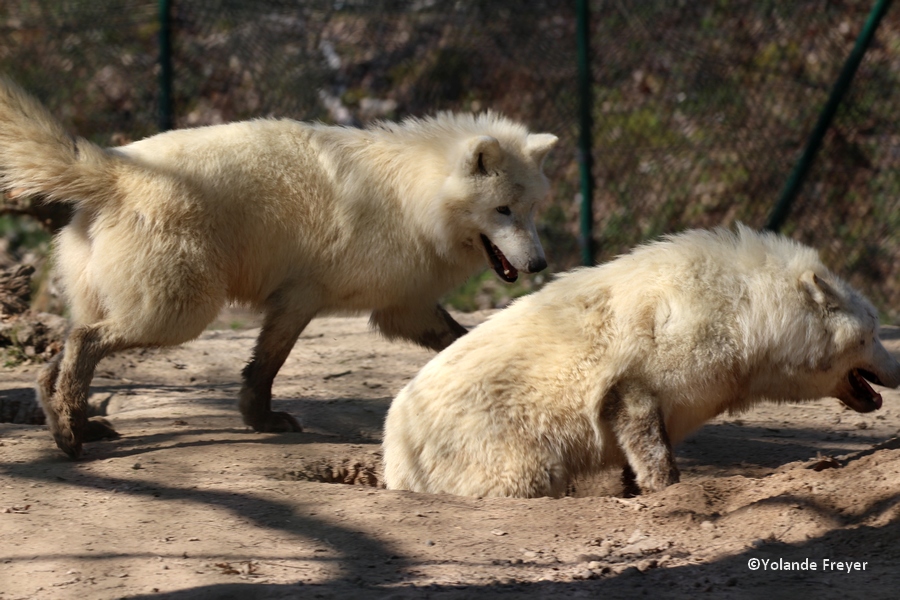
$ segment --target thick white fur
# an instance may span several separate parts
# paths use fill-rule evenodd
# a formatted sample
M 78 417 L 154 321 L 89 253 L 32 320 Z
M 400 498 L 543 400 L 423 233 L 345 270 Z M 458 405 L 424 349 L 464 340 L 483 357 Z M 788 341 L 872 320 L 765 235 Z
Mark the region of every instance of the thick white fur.
M 70 137 L 40 104 L 9 81 L 0 79 L 0 174 L 4 186 L 78 205 L 75 218 L 56 239 L 56 267 L 72 308 L 78 339 L 67 344 L 67 357 L 40 387 L 43 394 L 58 394 L 56 401 L 43 400 L 57 441 L 72 455 L 80 452 L 80 433 L 71 434 L 54 413 L 80 405 L 96 357 L 129 346 L 178 344 L 196 337 L 229 300 L 265 309 L 268 318 L 246 377 L 241 405 L 248 423 L 263 430 L 299 428 L 295 423 L 272 423 L 267 397 L 273 376 L 303 328 L 316 313 L 373 310 L 372 321 L 386 336 L 405 338 L 435 349 L 443 348 L 464 332 L 436 303 L 439 298 L 486 264 L 481 235 L 486 235 L 516 269 L 532 273 L 546 265 L 533 220 L 535 205 L 549 189 L 540 165 L 557 138 L 549 134 L 530 134 L 525 127 L 492 113 L 475 116 L 444 113 L 433 118 L 381 124 L 362 130 L 279 120 L 262 120 L 168 132 L 111 151 L 81 139 Z M 67 389 L 55 391 L 57 376 Z
M 386 418 L 384 441 L 385 480 L 388 488 L 465 495 L 534 497 L 562 495 L 570 478 L 608 466 L 628 464 L 643 491 L 658 489 L 679 479 L 670 448 L 707 420 L 727 410 L 740 411 L 761 400 L 791 401 L 847 395 L 849 369 L 864 368 L 892 387 L 900 385 L 900 366 L 885 350 L 877 338 L 877 314 L 869 303 L 824 267 L 813 250 L 781 237 L 739 227 L 736 234 L 724 230 L 687 232 L 640 248 L 603 266 L 573 271 L 489 319 L 429 362 L 395 399 Z

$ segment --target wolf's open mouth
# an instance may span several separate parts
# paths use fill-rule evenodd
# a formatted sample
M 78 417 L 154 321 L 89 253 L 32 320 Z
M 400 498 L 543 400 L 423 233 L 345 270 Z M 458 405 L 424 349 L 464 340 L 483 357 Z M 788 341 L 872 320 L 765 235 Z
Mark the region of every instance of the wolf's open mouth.
M 882 405 L 882 398 L 880 394 L 874 391 L 868 382 L 880 384 L 880 380 L 875 374 L 863 369 L 852 369 L 848 375 L 848 380 L 852 391 L 852 395 L 839 398 L 842 402 L 854 410 L 862 413 L 869 412 L 880 409 Z
M 516 268 L 511 265 L 503 253 L 482 233 L 480 236 L 491 265 L 500 278 L 509 283 L 515 282 L 518 276 L 518 272 Z

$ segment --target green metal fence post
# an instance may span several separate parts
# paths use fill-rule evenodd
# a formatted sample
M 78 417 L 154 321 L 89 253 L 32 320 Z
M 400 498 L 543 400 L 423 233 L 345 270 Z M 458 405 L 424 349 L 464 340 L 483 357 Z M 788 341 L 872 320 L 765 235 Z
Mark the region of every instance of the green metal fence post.
M 799 192 L 843 97 L 849 87 L 878 27 L 892 0 L 878 0 L 872 9 L 862 30 L 835 83 L 801 156 L 790 175 L 779 199 L 768 218 L 765 229 L 777 232 L 783 224 L 790 210 L 792 204 Z
M 171 4 L 170 0 L 159 0 L 159 19 L 160 23 L 159 40 L 159 107 L 158 124 L 160 132 L 172 129 L 173 123 L 172 98 L 172 68 L 171 45 Z
M 579 119 L 580 126 L 578 156 L 580 167 L 581 187 L 580 228 L 582 264 L 589 266 L 594 264 L 595 252 L 593 234 L 593 199 L 594 183 L 592 171 L 593 162 L 592 149 L 592 96 L 591 92 L 592 78 L 590 66 L 590 16 L 588 0 L 578 0 L 576 5 L 577 13 L 577 45 L 578 67 Z

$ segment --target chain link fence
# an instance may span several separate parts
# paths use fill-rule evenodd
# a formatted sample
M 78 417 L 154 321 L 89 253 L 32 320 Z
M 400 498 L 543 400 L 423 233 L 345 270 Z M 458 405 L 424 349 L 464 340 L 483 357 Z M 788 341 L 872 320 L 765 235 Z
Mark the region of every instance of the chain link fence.
M 593 90 L 594 228 L 598 261 L 607 260 L 646 239 L 685 228 L 727 225 L 737 220 L 762 228 L 874 1 L 674 0 L 595 0 L 590 3 Z M 170 11 L 173 74 L 171 109 L 175 127 L 188 127 L 270 115 L 353 125 L 445 110 L 497 110 L 562 139 L 546 163 L 554 190 L 541 211 L 541 232 L 554 271 L 569 268 L 579 263 L 578 107 L 575 3 L 569 0 L 536 0 L 525 3 L 502 0 L 262 0 L 172 0 Z M 900 142 L 898 80 L 900 76 L 900 13 L 888 11 L 782 231 L 821 250 L 825 262 L 871 297 L 888 320 L 900 321 Z M 159 3 L 155 1 L 8 0 L 0 5 L 0 68 L 42 99 L 76 132 L 101 143 L 116 145 L 159 131 Z

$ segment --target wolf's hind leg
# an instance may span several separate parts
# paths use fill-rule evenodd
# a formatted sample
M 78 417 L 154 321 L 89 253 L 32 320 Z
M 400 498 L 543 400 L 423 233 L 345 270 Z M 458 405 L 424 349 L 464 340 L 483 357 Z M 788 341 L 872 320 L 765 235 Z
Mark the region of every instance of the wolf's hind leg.
M 75 459 L 81 455 L 83 442 L 93 438 L 116 436 L 115 432 L 107 422 L 87 419 L 87 399 L 91 380 L 98 362 L 107 355 L 126 346 L 115 333 L 109 321 L 94 324 L 75 327 L 67 339 L 64 351 L 41 372 L 38 382 L 38 388 L 50 430 L 59 448 Z
M 658 491 L 679 481 L 679 473 L 665 428 L 658 400 L 649 392 L 636 385 L 623 384 L 617 387 L 604 403 L 604 417 L 610 424 L 628 463 L 623 473 L 623 482 L 626 494 L 633 494 L 637 491 L 634 484 L 644 493 Z
M 300 334 L 314 316 L 317 311 L 284 306 L 276 298 L 270 305 L 250 361 L 243 370 L 243 382 L 239 400 L 239 407 L 245 424 L 260 432 L 301 432 L 302 428 L 299 422 L 287 412 L 273 412 L 271 408 L 272 386 L 275 377 L 292 350 Z
M 441 351 L 463 335 L 467 333 L 467 329 L 454 320 L 442 306 L 436 304 L 423 306 L 401 306 L 373 311 L 370 320 L 370 325 L 377 327 L 387 339 L 406 339 L 424 347 L 437 351 Z
M 64 354 L 63 350 L 55 356 L 40 370 L 36 385 L 36 393 L 38 401 L 41 405 L 47 421 L 48 426 L 52 432 L 58 429 L 58 420 L 56 412 L 53 408 L 52 400 L 56 390 L 56 386 L 60 370 L 60 363 Z

